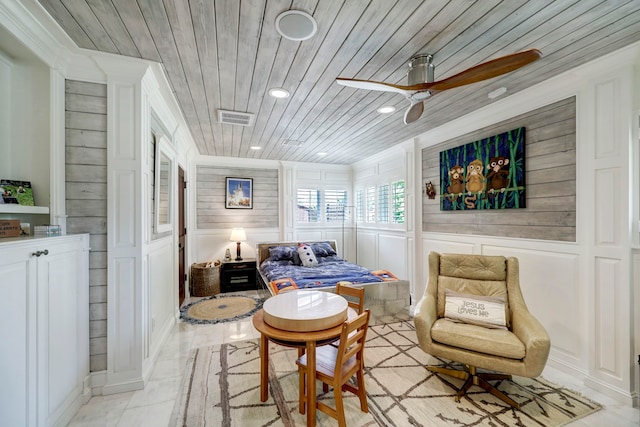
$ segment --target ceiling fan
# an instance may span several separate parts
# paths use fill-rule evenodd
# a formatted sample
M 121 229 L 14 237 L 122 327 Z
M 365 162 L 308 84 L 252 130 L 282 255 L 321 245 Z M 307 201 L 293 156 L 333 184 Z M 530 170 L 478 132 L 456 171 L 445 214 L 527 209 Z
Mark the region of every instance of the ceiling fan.
M 434 81 L 434 73 L 433 54 L 420 54 L 411 58 L 409 62 L 408 82 L 406 86 L 374 81 L 353 79 L 337 77 L 337 83 L 346 86 L 362 89 L 392 92 L 400 93 L 409 100 L 411 105 L 406 111 L 404 117 L 405 124 L 411 123 L 419 119 L 424 110 L 423 101 L 438 92 L 478 82 L 502 75 L 518 69 L 541 58 L 542 54 L 537 48 L 528 50 L 500 57 L 467 69 L 455 75 L 439 81 Z

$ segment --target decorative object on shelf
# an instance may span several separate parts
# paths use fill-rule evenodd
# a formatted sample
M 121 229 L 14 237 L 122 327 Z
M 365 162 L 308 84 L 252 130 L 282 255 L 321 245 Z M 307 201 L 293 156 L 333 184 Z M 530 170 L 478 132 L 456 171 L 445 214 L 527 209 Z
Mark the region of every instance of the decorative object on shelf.
M 230 241 L 235 241 L 237 244 L 236 255 L 237 255 L 235 259 L 237 261 L 242 261 L 241 252 L 241 242 L 247 240 L 245 232 L 243 228 L 234 228 L 230 236 Z
M 429 199 L 435 199 L 436 193 L 435 189 L 431 181 L 430 181 L 426 183 L 426 193 Z
M 231 261 L 232 258 L 231 257 L 230 249 L 228 247 L 225 252 L 225 261 Z
M 0 237 L 15 237 L 20 236 L 21 231 L 20 224 L 20 220 L 0 220 Z
M 225 207 L 228 209 L 252 209 L 253 190 L 252 188 L 253 178 L 239 178 L 227 177 L 226 180 Z
M 31 227 L 30 223 L 20 223 L 21 232 L 20 233 L 21 236 L 30 236 L 31 234 Z
M 34 227 L 34 236 L 61 236 L 61 229 L 59 225 L 54 225 L 47 224 Z
M 525 185 L 525 127 L 518 128 L 440 152 L 440 209 L 444 211 L 455 210 L 477 210 L 519 208 L 526 208 Z
M 1 179 L 0 182 L 0 193 L 2 196 L 2 203 L 9 204 L 18 204 L 28 206 L 34 206 L 34 202 L 33 193 L 30 181 L 24 181 Z
M 215 295 L 208 298 L 202 299 L 184 306 L 180 310 L 180 318 L 184 321 L 195 324 L 211 324 L 235 321 L 250 316 L 262 307 L 264 300 L 260 298 L 242 295 Z

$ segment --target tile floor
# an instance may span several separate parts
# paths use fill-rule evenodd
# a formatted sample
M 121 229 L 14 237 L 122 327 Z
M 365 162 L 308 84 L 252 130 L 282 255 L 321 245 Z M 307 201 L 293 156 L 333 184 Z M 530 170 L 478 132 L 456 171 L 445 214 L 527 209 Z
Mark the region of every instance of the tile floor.
M 259 334 L 252 326 L 250 317 L 237 322 L 208 325 L 193 325 L 181 322 L 175 325 L 171 335 L 162 348 L 146 388 L 143 390 L 107 396 L 95 396 L 79 410 L 68 426 L 78 427 L 82 426 L 155 427 L 168 425 L 180 384 L 183 369 L 189 353 L 192 348 L 257 338 Z M 543 373 L 544 377 L 553 382 L 564 385 L 604 405 L 605 409 L 568 425 L 572 427 L 617 427 L 640 426 L 640 409 L 623 405 L 610 398 L 584 386 L 579 381 L 557 369 L 547 367 Z

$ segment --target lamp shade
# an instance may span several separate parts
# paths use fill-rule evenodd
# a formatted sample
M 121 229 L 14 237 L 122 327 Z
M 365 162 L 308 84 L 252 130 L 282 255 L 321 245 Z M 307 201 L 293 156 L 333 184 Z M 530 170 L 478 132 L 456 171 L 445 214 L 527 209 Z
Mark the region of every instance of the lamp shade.
M 245 241 L 247 240 L 245 232 L 243 228 L 234 228 L 230 236 L 229 240 L 238 242 Z

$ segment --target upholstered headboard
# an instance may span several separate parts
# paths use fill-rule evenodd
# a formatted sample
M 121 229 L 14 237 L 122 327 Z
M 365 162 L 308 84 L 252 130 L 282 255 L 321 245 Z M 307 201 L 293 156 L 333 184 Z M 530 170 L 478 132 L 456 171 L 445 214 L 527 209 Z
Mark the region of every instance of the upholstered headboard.
M 337 253 L 337 244 L 335 240 L 329 240 L 325 239 L 323 240 L 304 240 L 293 242 L 276 242 L 260 243 L 256 244 L 256 258 L 258 267 L 262 262 L 262 261 L 269 257 L 269 248 L 276 246 L 286 246 L 297 247 L 301 243 L 309 243 L 307 244 L 323 242 L 328 242 Z

